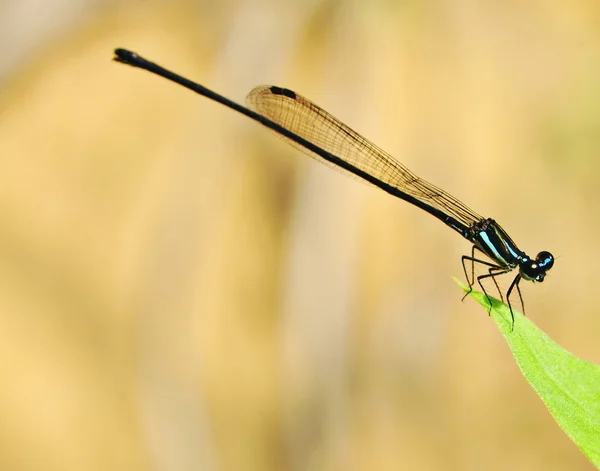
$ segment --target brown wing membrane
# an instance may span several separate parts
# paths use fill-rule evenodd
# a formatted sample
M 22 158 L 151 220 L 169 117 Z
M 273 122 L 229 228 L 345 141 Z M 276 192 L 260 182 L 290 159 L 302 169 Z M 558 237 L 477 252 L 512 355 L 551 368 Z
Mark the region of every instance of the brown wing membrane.
M 383 182 L 453 217 L 467 226 L 483 218 L 448 193 L 418 177 L 390 155 L 357 133 L 330 114 L 307 99 L 290 90 L 272 86 L 259 86 L 252 90 L 247 98 L 247 106 L 267 118 L 329 153 L 334 155 Z M 318 155 L 295 142 L 278 134 L 279 136 L 317 160 L 348 174 L 352 173 L 327 161 Z

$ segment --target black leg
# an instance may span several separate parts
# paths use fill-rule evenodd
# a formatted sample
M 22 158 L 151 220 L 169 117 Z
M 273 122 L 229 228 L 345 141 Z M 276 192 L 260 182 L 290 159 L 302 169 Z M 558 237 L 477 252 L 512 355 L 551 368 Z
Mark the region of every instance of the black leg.
M 472 292 L 475 281 L 474 267 L 475 263 L 478 263 L 488 267 L 490 272 L 494 270 L 505 270 L 505 268 L 493 263 L 479 259 L 474 257 L 476 247 L 473 245 L 472 252 L 471 256 L 462 255 L 461 259 L 463 270 L 469 286 L 469 290 L 465 294 L 462 299 L 463 300 Z M 466 261 L 471 261 L 471 278 L 469 278 L 466 266 Z M 495 280 L 494 281 L 501 297 L 502 295 Z M 483 291 L 486 295 L 485 290 L 482 286 Z M 476 249 L 480 251 L 480 249 Z
M 524 303 L 520 289 L 520 286 L 518 281 L 516 285 L 516 286 L 522 308 L 522 314 L 525 315 L 525 312 Z M 519 274 L 519 282 L 521 278 Z
M 469 290 L 465 296 L 469 294 L 472 290 L 472 286 L 474 285 L 475 281 L 474 267 L 475 263 L 478 263 L 489 267 L 496 268 L 496 267 L 501 268 L 499 265 L 483 260 L 479 259 L 475 257 L 475 250 L 482 251 L 475 246 L 472 246 L 471 256 L 462 255 L 461 260 L 464 273 L 469 286 Z M 471 277 L 469 278 L 466 266 L 466 261 L 471 261 Z
M 502 296 L 496 281 L 494 277 L 510 272 L 511 270 L 510 268 L 506 268 L 497 266 L 489 269 L 489 273 L 486 275 L 482 275 L 477 278 L 478 283 L 490 304 L 490 308 L 487 313 L 491 315 L 492 302 L 490 297 L 482 284 L 482 280 L 486 278 L 492 278 L 494 282 L 496 287 Z M 495 270 L 494 274 L 491 272 Z
M 523 299 L 519 287 L 519 283 L 521 279 L 521 275 L 517 274 L 515 278 L 511 284 L 507 292 L 507 298 L 512 320 L 512 327 L 511 331 L 514 330 L 514 324 L 515 322 L 511 304 L 510 301 L 510 295 L 514 287 L 518 288 L 517 289 L 522 307 L 523 313 L 523 315 L 525 310 L 524 307 Z
M 503 267 L 492 267 L 488 269 L 489 277 L 491 277 L 500 296 L 501 301 L 504 302 L 504 299 L 502 293 L 496 280 L 496 276 L 507 273 L 509 271 L 511 271 Z
M 462 298 L 464 300 L 466 296 L 472 292 L 476 280 L 487 299 L 490 304 L 490 308 L 487 313 L 491 315 L 491 309 L 492 301 L 481 281 L 487 278 L 492 278 L 495 286 L 500 296 L 501 301 L 504 302 L 504 298 L 495 277 L 511 272 L 512 268 L 504 267 L 475 257 L 475 251 L 476 249 L 485 255 L 486 254 L 474 245 L 470 256 L 463 255 L 461 259 L 464 273 L 468 283 L 469 289 Z M 514 315 L 510 299 L 511 292 L 516 287 L 524 314 L 525 313 L 524 304 L 519 285 L 519 283 L 522 275 L 518 274 L 511 284 L 506 294 L 507 300 L 506 300 L 510 310 L 512 322 L 512 330 L 514 330 Z M 482 275 L 475 278 L 474 268 L 475 262 L 488 267 L 488 274 Z M 469 276 L 466 265 L 467 261 L 471 262 L 471 278 Z
M 465 276 L 469 284 L 470 289 L 471 288 L 475 281 L 474 270 L 474 264 L 473 260 L 475 260 L 475 250 L 476 248 L 473 244 L 472 248 L 471 255 L 470 261 L 471 259 L 471 278 L 468 277 L 464 261 L 465 261 L 465 257 L 463 255 L 462 260 L 463 269 L 465 273 Z

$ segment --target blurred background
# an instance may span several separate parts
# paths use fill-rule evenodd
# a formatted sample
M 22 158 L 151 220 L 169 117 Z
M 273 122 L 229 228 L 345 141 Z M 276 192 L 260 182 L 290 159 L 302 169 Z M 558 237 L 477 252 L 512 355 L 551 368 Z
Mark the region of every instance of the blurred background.
M 463 296 L 451 277 L 463 278 L 460 257 L 471 245 L 425 212 L 318 164 L 246 118 L 149 73 L 111 62 L 114 47 L 126 47 L 242 103 L 254 85 L 277 83 L 305 95 L 398 158 L 419 175 L 452 193 L 484 216 L 495 217 L 530 256 L 547 249 L 559 257 L 544 284 L 522 283 L 528 316 L 570 352 L 600 363 L 597 287 L 600 258 L 600 4 L 584 0 L 543 2 L 271 0 L 178 0 L 174 1 L 6 0 L 0 3 L 0 394 L 0 469 L 5 470 L 506 470 L 592 470 L 592 466 L 562 432 L 520 374 L 499 331 L 482 308 Z

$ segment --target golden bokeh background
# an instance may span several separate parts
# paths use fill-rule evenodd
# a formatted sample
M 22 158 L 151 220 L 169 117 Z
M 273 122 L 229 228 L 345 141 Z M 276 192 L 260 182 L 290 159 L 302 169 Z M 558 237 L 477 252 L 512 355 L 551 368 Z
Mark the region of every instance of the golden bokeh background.
M 569 351 L 600 363 L 600 309 L 595 295 L 600 277 L 600 3 L 588 1 L 480 2 L 460 0 L 416 1 L 204 0 L 97 2 L 9 0 L 1 4 L 0 107 L 0 470 L 246 470 L 590 470 L 594 468 L 562 432 L 520 374 L 497 328 L 477 304 L 462 297 L 451 276 L 463 278 L 460 257 L 471 245 L 426 213 L 314 162 L 246 118 L 149 73 L 111 62 L 114 47 L 127 47 L 241 103 L 256 84 L 278 84 L 302 93 L 483 215 L 496 218 L 530 256 L 547 249 L 559 257 L 544 284 L 523 284 L 528 316 Z

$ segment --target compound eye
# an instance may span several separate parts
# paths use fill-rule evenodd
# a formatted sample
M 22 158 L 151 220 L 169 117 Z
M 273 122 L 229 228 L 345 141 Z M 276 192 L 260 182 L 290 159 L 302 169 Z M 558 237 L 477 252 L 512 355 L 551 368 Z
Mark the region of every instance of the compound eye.
M 541 251 L 536 257 L 536 261 L 538 266 L 545 271 L 550 270 L 552 267 L 554 262 L 554 258 L 552 254 L 551 253 L 546 251 Z

